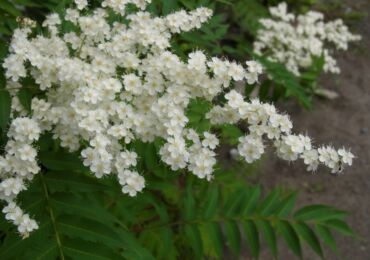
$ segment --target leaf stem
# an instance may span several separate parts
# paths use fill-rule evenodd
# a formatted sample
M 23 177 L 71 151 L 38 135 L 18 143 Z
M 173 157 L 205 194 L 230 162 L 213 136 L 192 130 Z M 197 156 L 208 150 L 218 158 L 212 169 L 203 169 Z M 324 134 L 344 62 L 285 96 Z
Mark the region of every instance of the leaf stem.
M 46 184 L 44 178 L 42 171 L 40 174 L 40 177 L 43 187 L 47 203 L 47 205 L 50 216 L 54 231 L 56 240 L 58 247 L 61 259 L 61 260 L 65 260 L 64 254 L 62 248 L 61 240 L 56 226 L 56 222 L 53 210 L 52 211 L 49 195 Z

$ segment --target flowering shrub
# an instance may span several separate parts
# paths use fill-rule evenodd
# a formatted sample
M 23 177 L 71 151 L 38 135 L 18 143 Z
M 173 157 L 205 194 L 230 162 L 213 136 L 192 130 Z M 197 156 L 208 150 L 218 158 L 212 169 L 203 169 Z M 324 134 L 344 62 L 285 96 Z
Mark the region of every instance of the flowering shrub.
M 64 16 L 60 17 L 57 13 L 49 14 L 43 24 L 46 29 L 45 34 L 39 34 L 32 28 L 33 24 L 15 30 L 10 47 L 10 53 L 3 64 L 8 81 L 5 89 L 1 89 L 1 104 L 11 103 L 11 110 L 3 109 L 2 126 L 4 130 L 10 121 L 4 155 L 0 157 L 0 198 L 7 203 L 3 209 L 6 219 L 15 224 L 21 236 L 25 238 L 43 225 L 42 220 L 38 223 L 18 206 L 17 198 L 38 175 L 44 191 L 61 259 L 64 255 L 51 203 L 52 185 L 45 180 L 53 176 L 61 182 L 65 173 L 56 176 L 51 170 L 58 170 L 92 174 L 103 183 L 113 176 L 119 182 L 121 192 L 131 197 L 143 193 L 147 182 L 143 175 L 144 171 L 153 172 L 159 167 L 160 182 L 154 182 L 164 188 L 171 174 L 183 173 L 179 180 L 181 189 L 184 176 L 191 174 L 210 181 L 218 176 L 214 172 L 216 165 L 216 151 L 220 141 L 215 133 L 221 128 L 230 127 L 242 121 L 248 123 L 248 132 L 235 137 L 239 157 L 249 163 L 260 159 L 265 150 L 266 140 L 271 141 L 279 157 L 288 161 L 303 160 L 309 171 L 316 171 L 320 163 L 326 166 L 335 174 L 340 173 L 346 165 L 352 165 L 353 154 L 344 149 L 336 150 L 328 145 L 314 148 L 309 137 L 292 133 L 292 124 L 288 116 L 278 112 L 274 106 L 255 99 L 249 100 L 234 89 L 234 82 L 245 80 L 250 85 L 255 84 L 264 68 L 256 61 L 247 61 L 245 65 L 215 57 L 209 57 L 200 50 L 189 53 L 188 58 L 184 61 L 171 51 L 171 35 L 199 28 L 213 15 L 210 9 L 201 7 L 189 12 L 181 10 L 162 17 L 152 17 L 145 9 L 149 0 L 103 1 L 101 7 L 91 11 L 87 10 L 87 0 L 76 0 L 76 9 L 67 9 Z M 273 208 L 261 207 L 262 214 L 277 214 L 282 217 L 291 212 L 294 193 L 281 200 L 277 191 L 271 194 Z M 259 189 L 253 187 L 249 192 L 256 195 L 252 202 L 243 197 L 228 214 L 249 214 L 259 198 Z M 196 217 L 192 187 L 194 180 L 190 179 L 190 184 L 186 183 L 184 219 L 189 221 Z M 165 207 L 152 197 L 139 197 L 134 203 L 152 203 L 164 223 L 169 221 Z M 206 219 L 214 216 L 219 198 L 217 189 L 210 187 L 212 196 L 206 206 Z M 192 242 L 191 246 L 197 254 L 201 254 L 197 245 L 199 238 L 198 231 L 191 226 L 186 226 L 184 231 Z M 333 216 L 333 212 L 343 218 L 343 214 L 333 208 L 325 207 L 320 209 L 328 214 L 325 221 L 343 221 Z M 249 242 L 253 245 L 255 225 L 250 218 L 246 223 Z M 283 222 L 278 225 L 287 241 L 292 228 L 289 223 Z M 304 221 L 307 208 L 297 212 L 295 217 Z M 227 229 L 233 234 L 237 228 L 233 220 Z M 110 215 L 103 210 L 96 210 L 108 221 Z M 324 233 L 330 224 L 318 222 Z M 231 202 L 224 207 L 233 205 L 236 194 L 230 197 Z M 300 228 L 304 234 L 309 227 L 303 224 Z M 124 243 L 138 245 L 129 241 L 125 232 Z M 239 196 L 249 196 L 245 187 Z M 219 227 L 211 226 L 212 232 L 219 233 Z M 133 225 L 133 231 L 142 231 L 140 227 Z M 197 121 L 194 110 L 201 110 Z M 264 228 L 270 232 L 271 226 L 265 223 Z M 137 212 L 133 203 L 122 200 L 132 205 L 132 211 Z M 252 253 L 257 254 L 258 249 L 253 246 Z M 293 246 L 293 251 L 299 254 L 300 250 Z M 88 194 L 80 199 L 87 202 Z M 86 175 L 88 185 L 93 181 Z M 170 197 L 176 196 L 176 190 L 172 191 Z M 166 239 L 170 236 L 166 228 Z M 272 244 L 273 252 L 276 245 Z
M 324 72 L 339 73 L 340 71 L 336 61 L 331 55 L 333 47 L 340 50 L 347 50 L 349 42 L 360 40 L 360 36 L 351 34 L 341 19 L 325 23 L 323 14 L 315 11 L 310 11 L 303 15 L 296 16 L 288 12 L 286 3 L 282 2 L 277 7 L 270 7 L 269 11 L 272 17 L 271 19 L 261 19 L 260 22 L 264 27 L 257 32 L 257 38 L 254 44 L 254 51 L 259 54 L 267 53 L 269 60 L 284 64 L 293 73 L 299 76 L 301 71 L 310 67 L 313 62 L 313 58 L 323 57 L 324 61 Z

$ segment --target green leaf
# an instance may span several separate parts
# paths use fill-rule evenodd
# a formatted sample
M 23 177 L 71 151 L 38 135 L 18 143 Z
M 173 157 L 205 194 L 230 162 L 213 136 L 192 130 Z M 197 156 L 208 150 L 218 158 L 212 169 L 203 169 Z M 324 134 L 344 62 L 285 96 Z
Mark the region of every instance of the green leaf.
M 53 149 L 55 141 L 54 140 L 51 133 L 46 133 L 42 134 L 37 142 L 37 148 L 38 146 L 39 153 L 43 151 L 44 152 L 48 151 L 48 152 Z
M 172 12 L 173 12 L 177 9 L 178 5 L 178 0 L 165 0 L 163 1 L 162 2 L 162 15 L 166 15 Z
M 15 17 L 21 16 L 22 15 L 20 11 L 16 8 L 14 7 L 16 6 L 10 3 L 6 0 L 1 0 L 0 3 L 0 9 L 1 9 L 14 16 Z
M 154 144 L 151 143 L 146 146 L 145 155 L 144 157 L 146 166 L 148 170 L 152 171 L 152 170 L 157 168 L 159 165 L 159 159 L 157 156 L 157 152 L 155 147 Z
M 56 2 L 49 5 L 49 9 L 51 9 L 51 11 L 58 13 L 60 15 L 64 13 L 68 4 L 70 5 L 71 4 L 71 0 L 64 0 L 60 1 L 56 1 Z
M 300 77 L 301 79 L 309 82 L 313 82 L 313 83 L 317 81 L 320 75 L 323 71 L 324 66 L 325 64 L 325 60 L 323 55 L 320 57 L 312 56 L 313 60 L 312 65 L 304 72 L 300 75 Z
M 207 197 L 204 208 L 204 212 L 203 217 L 206 219 L 208 219 L 212 217 L 216 214 L 218 206 L 219 198 L 219 191 L 218 186 L 214 185 L 211 185 L 208 194 L 207 192 Z
M 20 5 L 23 5 L 29 7 L 43 7 L 39 4 L 34 2 L 35 1 L 29 0 L 12 0 L 16 3 Z
M 11 36 L 12 34 L 11 30 L 8 29 L 6 25 L 0 24 L 0 33 L 8 36 Z M 5 42 L 4 44 L 2 40 L 0 40 L 0 61 L 2 60 L 5 55 L 3 55 L 3 54 L 5 47 L 4 48 Z
M 189 120 L 188 125 L 194 129 L 199 133 L 203 133 L 205 131 L 209 130 L 210 126 L 210 122 L 209 120 L 205 118 L 205 114 L 209 111 L 212 106 L 210 102 L 202 100 L 198 98 L 199 99 L 192 99 L 189 103 L 188 108 L 187 106 L 186 116 L 187 116 Z
M 253 257 L 258 258 L 260 249 L 259 236 L 257 228 L 254 222 L 255 221 L 247 220 L 244 224 L 244 231 L 246 236 L 247 244 L 250 250 Z
M 104 241 L 104 244 L 111 246 L 112 249 L 116 249 L 124 246 L 123 241 L 121 241 L 120 237 L 110 226 L 106 226 L 102 223 L 88 219 L 78 218 L 74 216 L 66 215 L 61 215 L 58 219 L 58 231 L 61 233 L 73 238 L 78 238 L 82 239 L 86 241 L 97 242 Z
M 172 235 L 172 230 L 168 227 L 165 227 L 152 230 L 146 230 L 140 233 L 140 240 L 142 244 L 156 256 L 156 259 L 162 259 L 177 260 L 177 252 Z M 142 259 L 139 257 L 132 257 L 129 259 Z
M 87 168 L 83 165 L 81 160 L 79 159 L 79 155 L 65 152 L 62 151 L 54 153 L 41 151 L 39 154 L 39 159 L 40 161 L 47 169 L 55 171 L 80 171 L 84 172 L 88 171 Z
M 186 225 L 184 229 L 184 232 L 186 237 L 189 242 L 190 245 L 194 251 L 194 252 L 197 257 L 197 259 L 201 259 L 201 258 L 203 255 L 203 250 L 202 241 L 199 230 L 198 229 L 196 225 Z
M 259 200 L 261 191 L 259 186 L 258 186 L 248 190 L 248 199 L 245 204 L 245 207 L 243 211 L 243 215 L 248 215 L 252 213 L 253 211 L 257 206 L 258 200 Z
M 57 259 L 60 255 L 60 253 L 58 249 L 58 246 L 55 240 L 45 239 L 40 238 L 29 246 L 28 250 L 25 250 L 23 259 L 33 259 L 42 260 Z M 29 248 L 33 248 L 30 251 Z
M 130 259 L 138 259 L 149 260 L 153 260 L 155 259 L 151 254 L 145 247 L 141 245 L 135 236 L 130 232 L 125 230 L 119 229 L 117 233 L 120 237 L 120 238 L 123 242 L 123 247 L 124 245 L 125 251 L 123 252 L 124 256 L 125 254 L 129 254 L 134 257 L 127 258 Z
M 260 27 L 259 19 L 268 16 L 268 11 L 266 7 L 258 1 L 254 0 L 244 0 L 242 1 L 237 1 L 233 9 L 233 18 L 237 24 L 241 27 L 242 30 L 247 32 L 253 35 L 255 35 Z
M 344 235 L 350 236 L 354 236 L 355 234 L 353 230 L 349 227 L 347 223 L 339 219 L 331 219 L 324 222 L 326 226 L 327 226 L 343 234 Z
M 185 220 L 190 220 L 194 219 L 196 215 L 196 211 L 194 198 L 192 195 L 191 185 L 189 183 L 186 189 L 186 192 L 184 200 L 184 203 L 183 216 Z
M 240 252 L 241 236 L 238 225 L 235 221 L 228 221 L 224 223 L 225 229 L 225 234 L 227 239 L 227 243 L 232 252 L 237 256 L 241 253 Z
M 224 213 L 225 216 L 233 216 L 240 215 L 240 212 L 243 208 L 244 207 L 247 196 L 247 191 L 243 188 L 242 188 L 231 194 L 229 198 L 225 204 Z
M 335 240 L 330 230 L 330 229 L 323 225 L 318 224 L 317 226 L 316 224 L 316 230 L 319 236 L 325 244 L 329 246 L 334 252 L 338 252 Z
M 263 201 L 259 209 L 259 214 L 260 212 L 261 216 L 265 216 L 268 215 L 273 212 L 274 209 L 278 206 L 279 198 L 279 194 L 278 190 L 275 190 L 269 194 Z
M 120 228 L 125 228 L 119 220 L 115 216 L 110 214 L 107 210 L 99 206 L 95 205 L 92 201 L 87 199 L 88 198 L 81 199 L 72 194 L 66 193 L 55 193 L 50 200 L 52 204 L 54 209 L 60 212 L 67 213 L 89 219 L 97 221 L 103 223 L 109 223 L 113 226 L 118 223 L 120 223 Z
M 168 183 L 164 181 L 160 180 L 161 181 L 152 181 L 148 183 L 148 189 L 150 189 L 161 192 L 166 199 L 167 200 L 175 204 L 177 204 L 179 201 L 181 197 L 181 195 L 178 191 L 178 187 L 177 187 L 172 183 Z
M 289 222 L 285 221 L 278 221 L 277 224 L 277 228 L 282 235 L 288 246 L 292 251 L 294 254 L 300 257 L 302 256 L 302 253 L 301 246 L 299 238 L 297 234 Z
M 191 10 L 194 9 L 196 3 L 192 0 L 180 0 L 180 1 L 186 8 Z
M 222 132 L 222 137 L 226 139 L 227 143 L 234 145 L 238 144 L 238 140 L 243 134 L 243 132 L 236 126 L 226 124 L 228 125 L 223 125 L 220 127 Z
M 293 225 L 298 235 L 305 240 L 312 249 L 322 258 L 323 258 L 323 252 L 320 243 L 315 234 L 309 226 L 303 222 L 299 222 Z
M 292 96 L 297 98 L 301 104 L 308 108 L 312 105 L 308 94 L 306 89 L 300 84 L 299 79 L 282 64 L 277 63 L 269 61 L 266 57 L 259 56 L 253 53 L 247 49 L 247 53 L 248 52 L 263 65 L 266 71 L 272 78 L 276 85 L 275 88 L 280 85 L 284 88 L 286 97 Z
M 145 199 L 148 203 L 149 204 L 154 206 L 156 212 L 160 218 L 162 223 L 168 223 L 169 219 L 166 206 L 163 202 L 150 195 L 143 197 L 143 201 L 145 197 Z M 147 195 L 146 193 L 145 195 Z
M 260 230 L 262 230 L 262 232 L 269 248 L 270 248 L 272 254 L 276 257 L 277 255 L 277 244 L 275 231 L 273 227 L 271 226 L 270 222 L 263 220 L 261 220 L 257 222 L 257 224 Z
M 86 242 L 82 240 L 76 239 L 69 239 L 63 243 L 63 250 L 66 255 L 67 256 L 72 259 L 87 260 L 107 260 L 122 259 L 122 257 L 107 247 L 106 247 L 100 243 Z
M 5 130 L 8 124 L 10 118 L 11 106 L 11 98 L 9 92 L 5 90 L 1 89 L 0 90 L 0 127 L 5 133 Z
M 292 211 L 295 205 L 298 192 L 293 192 L 284 198 L 280 203 L 276 211 L 277 216 L 283 218 L 288 216 Z
M 225 0 L 215 0 L 218 2 L 223 3 L 223 4 L 232 6 L 234 4 L 232 2 Z
M 23 254 L 29 250 L 33 246 L 37 248 L 37 246 L 42 239 L 44 239 L 45 243 L 49 243 L 49 239 L 44 238 L 51 233 L 52 226 L 50 221 L 45 221 L 39 225 L 39 229 L 38 229 L 31 234 L 29 238 L 25 239 L 21 239 L 17 233 L 13 230 L 9 231 L 13 233 L 8 232 L 1 245 L 0 250 L 0 259 L 22 259 Z M 56 243 L 54 240 L 50 243 Z M 34 253 L 38 253 L 37 251 Z
M 96 183 L 86 182 L 81 184 L 80 189 L 85 190 L 91 189 L 89 194 L 83 194 L 76 192 L 79 180 L 75 178 L 67 179 L 67 186 L 74 185 L 72 193 L 50 192 L 52 186 L 62 186 L 66 183 L 60 183 L 53 174 L 61 173 L 43 173 L 36 177 L 33 183 L 25 193 L 19 195 L 23 207 L 27 213 L 35 217 L 39 224 L 39 229 L 31 233 L 30 237 L 22 240 L 16 232 L 12 230 L 3 234 L 0 250 L 0 259 L 60 259 L 62 254 L 69 259 L 154 259 L 146 249 L 140 245 L 136 238 L 132 235 L 121 221 L 116 216 L 111 214 L 106 208 L 102 207 L 96 199 L 91 199 L 95 194 Z M 103 194 L 98 192 L 99 201 Z M 39 189 L 43 182 L 45 189 Z M 68 173 L 74 177 L 79 175 Z
M 95 191 L 104 190 L 108 188 L 107 186 L 98 181 L 94 178 L 90 176 L 85 176 L 81 174 L 77 173 L 69 172 L 47 172 L 44 177 L 46 180 L 51 191 L 56 191 L 87 192 L 91 192 Z
M 25 109 L 29 112 L 31 112 L 31 111 L 32 93 L 27 89 L 25 88 L 23 88 L 19 90 L 18 95 L 17 93 L 20 102 Z
M 8 43 L 5 39 L 1 39 L 0 37 L 0 63 L 2 63 L 4 59 L 7 55 L 9 51 L 8 47 Z M 5 88 L 6 82 L 6 78 L 4 74 L 4 70 L 0 65 L 0 92 L 1 90 L 1 89 Z M 0 22 L 0 27 L 2 27 L 2 32 L 0 33 L 6 34 L 6 30 L 7 31 L 10 33 L 8 34 L 10 37 L 11 33 L 5 26 L 3 26 Z
M 217 255 L 217 256 L 221 258 L 222 257 L 223 249 L 223 242 L 221 229 L 218 223 L 207 223 L 203 225 L 207 232 L 209 237 L 210 237 L 210 241 L 212 245 L 212 248 Z
M 321 221 L 336 218 L 341 218 L 345 217 L 348 213 L 344 211 L 338 210 L 334 208 L 324 205 L 309 205 L 299 210 L 294 214 L 294 218 L 297 220 L 303 221 L 312 220 Z

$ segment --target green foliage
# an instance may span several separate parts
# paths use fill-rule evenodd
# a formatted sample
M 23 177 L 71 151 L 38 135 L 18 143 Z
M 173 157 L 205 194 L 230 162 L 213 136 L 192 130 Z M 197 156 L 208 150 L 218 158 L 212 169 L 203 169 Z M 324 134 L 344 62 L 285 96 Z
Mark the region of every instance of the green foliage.
M 0 5 L 0 63 L 6 55 L 8 47 L 8 41 L 12 34 L 14 29 L 18 28 L 17 17 L 28 17 L 40 22 L 41 22 L 46 14 L 51 11 L 57 9 L 55 8 L 59 6 L 63 8 L 72 0 L 62 0 L 64 1 L 56 0 L 0 0 Z
M 7 127 L 10 116 L 10 112 L 11 100 L 10 94 L 6 90 L 2 89 L 0 89 L 0 129 L 5 132 L 6 127 Z
M 319 238 L 335 250 L 335 245 L 329 230 L 336 230 L 345 235 L 354 235 L 353 231 L 342 221 L 347 213 L 328 206 L 318 205 L 312 205 L 293 211 L 296 196 L 296 192 L 285 194 L 278 190 L 273 191 L 264 198 L 260 197 L 260 187 L 246 187 L 242 190 L 238 190 L 226 197 L 218 195 L 218 188 L 212 187 L 205 202 L 200 199 L 198 204 L 190 192 L 185 199 L 183 221 L 174 224 L 181 226 L 195 255 L 200 254 L 218 258 L 222 258 L 223 243 L 219 241 L 225 241 L 231 251 L 238 257 L 241 246 L 241 234 L 244 234 L 249 252 L 253 257 L 258 258 L 261 248 L 260 244 L 263 239 L 270 248 L 272 255 L 277 256 L 277 238 L 282 237 L 291 251 L 298 256 L 302 257 L 302 243 L 307 244 L 318 256 L 323 257 L 323 252 Z M 202 245 L 198 245 L 201 237 Z M 322 237 L 322 233 L 327 234 Z M 219 202 L 215 202 L 218 198 Z
M 229 26 L 226 20 L 227 13 L 217 12 L 216 9 L 220 6 L 226 6 L 230 7 L 231 5 L 229 1 L 221 0 L 216 1 L 206 0 L 164 0 L 154 0 L 148 9 L 154 14 L 159 15 L 165 15 L 177 10 L 182 9 L 192 10 L 200 6 L 205 6 L 215 11 L 214 16 L 198 30 L 194 30 L 174 37 L 171 43 L 173 48 L 178 56 L 185 58 L 188 53 L 196 49 L 201 49 L 213 55 L 223 55 L 223 50 L 221 45 L 221 41 L 226 38 L 226 34 Z
M 232 58 L 242 62 L 254 55 L 249 51 L 257 31 L 260 27 L 258 20 L 268 16 L 268 7 L 277 4 L 282 0 L 219 0 L 215 1 L 207 0 L 153 0 L 148 9 L 155 15 L 165 15 L 180 9 L 191 10 L 202 5 L 214 10 L 215 14 L 208 23 L 204 24 L 200 30 L 196 30 L 176 36 L 172 39 L 172 46 L 178 56 L 185 58 L 188 53 L 196 49 L 201 49 L 212 55 L 222 55 L 226 54 Z M 260 82 L 259 93 L 261 100 L 270 101 L 292 97 L 297 99 L 306 108 L 310 107 L 310 99 L 317 88 L 317 81 L 322 72 L 322 60 L 318 61 L 299 77 L 292 74 L 282 64 L 274 64 L 267 61 L 266 57 L 258 58 L 265 66 L 268 73 L 272 76 L 271 80 L 266 79 Z M 4 18 L 0 22 L 0 62 L 5 56 L 8 48 L 7 43 L 14 29 L 18 27 L 16 20 L 16 16 L 26 16 L 41 21 L 43 16 L 51 10 L 61 13 L 71 4 L 72 0 L 49 0 L 45 1 L 37 0 L 18 0 L 14 1 L 2 0 L 0 6 L 0 16 Z M 317 0 L 301 0 L 297 1 L 287 1 L 291 9 L 297 12 L 306 12 L 315 4 L 317 4 Z M 101 0 L 90 1 L 91 6 L 98 6 Z M 319 4 L 320 9 L 326 11 L 327 5 Z M 23 92 L 21 102 L 25 101 L 27 93 Z M 63 28 L 68 31 L 68 25 L 64 23 Z M 114 15 L 116 19 L 120 19 L 118 15 Z
M 154 259 L 152 255 L 140 244 L 122 220 L 107 210 L 107 204 L 102 201 L 104 192 L 112 187 L 107 185 L 109 181 L 105 184 L 87 173 L 84 167 L 77 157 L 61 152 L 53 152 L 48 149 L 53 146 L 51 138 L 49 144 L 40 159 L 41 163 L 45 168 L 37 177 L 27 191 L 23 193 L 20 199 L 24 208 L 39 221 L 39 229 L 31 234 L 29 238 L 22 240 L 10 225 L 6 223 L 2 216 L 1 224 L 3 235 L 0 253 L 0 259 L 52 259 L 56 258 L 63 259 L 67 258 L 90 259 Z
M 263 5 L 262 1 L 250 0 L 244 1 L 234 1 L 236 2 L 232 10 L 234 15 L 233 18 L 233 22 L 239 27 L 242 32 L 255 36 L 257 31 L 260 27 L 258 20 L 268 16 L 268 11 L 265 5 Z
M 310 205 L 294 211 L 297 193 L 277 189 L 264 196 L 259 186 L 249 186 L 238 172 L 224 170 L 222 166 L 218 166 L 215 179 L 211 182 L 199 180 L 195 176 L 182 172 L 173 172 L 160 162 L 157 153 L 162 141 L 158 140 L 152 143 L 135 142 L 128 148 L 145 155 L 139 159 L 138 168 L 145 175 L 147 187 L 144 192 L 133 198 L 123 195 L 115 178 L 108 177 L 97 181 L 82 164 L 78 156 L 67 153 L 58 147 L 58 142 L 46 135 L 39 140 L 40 160 L 43 169 L 30 186 L 19 198 L 22 206 L 31 216 L 37 219 L 40 227 L 26 239 L 21 239 L 9 223 L 2 216 L 0 222 L 1 234 L 0 259 L 52 259 L 56 258 L 101 259 L 198 259 L 211 258 L 222 259 L 225 253 L 225 245 L 236 257 L 246 249 L 252 257 L 257 258 L 265 243 L 274 257 L 278 255 L 278 239 L 286 240 L 287 247 L 298 256 L 302 256 L 302 245 L 306 244 L 319 256 L 323 257 L 322 243 L 337 251 L 332 232 L 353 236 L 354 234 L 345 221 L 347 213 L 325 205 Z
M 189 120 L 188 125 L 199 133 L 203 133 L 204 131 L 208 131 L 210 128 L 210 124 L 209 120 L 205 118 L 206 113 L 211 109 L 211 103 L 200 99 L 195 99 L 190 101 L 190 103 L 187 110 L 186 116 Z
M 221 165 L 217 167 L 215 180 L 208 182 L 200 180 L 185 172 L 173 172 L 159 160 L 158 152 L 163 140 L 158 139 L 151 143 L 134 142 L 126 147 L 140 154 L 138 169 L 146 178 L 146 190 L 133 199 L 123 195 L 115 178 L 95 179 L 83 165 L 77 153 L 71 154 L 60 148 L 58 141 L 53 140 L 50 135 L 44 135 L 38 143 L 42 171 L 32 183 L 27 191 L 20 196 L 19 201 L 23 208 L 38 221 L 40 228 L 26 239 L 21 239 L 13 227 L 0 216 L 0 259 L 191 259 L 224 258 L 225 244 L 236 257 L 245 249 L 256 259 L 265 243 L 274 257 L 278 255 L 278 240 L 283 239 L 290 250 L 298 256 L 302 255 L 302 244 L 307 244 L 318 256 L 323 257 L 322 243 L 337 252 L 333 232 L 354 236 L 353 232 L 344 221 L 347 213 L 325 205 L 311 205 L 295 210 L 297 193 L 275 190 L 265 196 L 258 186 L 248 186 L 243 176 L 249 172 L 244 164 L 236 170 L 225 170 Z M 216 15 L 199 31 L 193 31 L 177 37 L 172 43 L 178 55 L 185 57 L 189 51 L 200 48 L 213 55 L 226 54 L 242 62 L 252 55 L 248 50 L 258 27 L 258 19 L 267 15 L 267 4 L 275 4 L 279 1 L 237 0 L 195 0 L 155 0 L 149 9 L 156 14 L 167 14 L 181 8 L 192 9 L 199 6 L 212 7 Z M 253 56 L 264 65 L 271 79 L 264 79 L 259 87 L 260 99 L 268 101 L 290 97 L 294 97 L 307 108 L 310 104 L 310 98 L 322 69 L 323 60 L 319 59 L 299 78 L 290 73 L 283 65 L 270 62 L 264 57 Z M 15 17 L 24 15 L 39 20 L 51 9 L 62 13 L 71 1 L 47 0 L 0 0 L 0 63 L 7 53 L 9 38 L 16 27 Z M 237 126 L 223 125 L 211 130 L 209 122 L 205 117 L 211 106 L 209 101 L 191 100 L 187 112 L 190 126 L 200 132 L 207 131 L 216 132 L 226 144 L 235 145 L 243 132 Z M 10 106 L 10 95 L 5 89 L 5 78 L 0 68 L 0 148 L 4 145 L 6 130 L 9 126 Z M 27 87 L 18 91 L 18 97 L 22 105 L 30 112 L 31 98 L 40 94 L 35 87 L 36 82 L 26 82 Z M 296 10 L 302 10 L 314 2 L 314 0 L 292 1 Z M 90 1 L 94 6 L 100 1 Z M 246 93 L 253 91 L 251 86 Z
M 283 97 L 295 97 L 302 105 L 309 108 L 311 104 L 310 99 L 310 92 L 308 86 L 306 87 L 303 86 L 300 81 L 292 72 L 288 71 L 284 65 L 277 63 L 268 61 L 265 57 L 257 57 L 255 54 L 255 58 L 264 66 L 266 73 L 273 79 L 265 79 L 261 85 L 259 91 L 260 99 L 266 101 L 271 100 L 275 101 Z M 318 77 L 312 78 L 314 73 L 308 74 L 308 73 L 304 75 L 312 75 L 312 76 L 306 80 L 313 85 L 316 81 Z
M 29 89 L 23 88 L 18 91 L 17 96 L 22 106 L 29 112 L 31 112 L 31 104 L 33 96 L 31 91 Z

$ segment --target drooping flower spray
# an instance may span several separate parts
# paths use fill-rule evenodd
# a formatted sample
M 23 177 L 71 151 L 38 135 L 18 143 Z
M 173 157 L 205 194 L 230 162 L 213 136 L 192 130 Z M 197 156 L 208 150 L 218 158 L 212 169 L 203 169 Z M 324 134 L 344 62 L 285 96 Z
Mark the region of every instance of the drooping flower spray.
M 148 142 L 160 137 L 164 142 L 159 153 L 162 160 L 174 170 L 183 169 L 201 178 L 212 179 L 216 156 L 215 150 L 220 141 L 211 131 L 199 132 L 189 126 L 186 111 L 190 101 L 196 98 L 211 101 L 223 95 L 227 103 L 214 105 L 207 115 L 213 125 L 224 124 L 234 124 L 244 119 L 249 126 L 247 135 L 240 138 L 238 148 L 240 156 L 250 163 L 260 158 L 264 151 L 266 140 L 271 140 L 280 158 L 291 161 L 301 158 L 311 171 L 316 169 L 320 162 L 336 173 L 346 165 L 351 165 L 353 155 L 345 150 L 337 151 L 329 147 L 314 148 L 308 136 L 292 134 L 292 124 L 287 115 L 281 114 L 270 104 L 262 103 L 256 99 L 249 101 L 232 88 L 232 82 L 244 80 L 251 84 L 256 83 L 263 69 L 257 62 L 249 61 L 244 65 L 215 57 L 209 58 L 201 50 L 190 53 L 187 60 L 182 60 L 171 51 L 170 39 L 172 35 L 198 28 L 212 16 L 212 10 L 201 7 L 190 12 L 180 11 L 161 17 L 152 17 L 149 12 L 144 11 L 149 0 L 126 0 L 118 1 L 104 0 L 101 7 L 86 15 L 81 13 L 87 6 L 87 0 L 75 0 L 76 9 L 67 9 L 64 18 L 54 14 L 49 15 L 43 24 L 47 31 L 44 35 L 35 35 L 31 26 L 15 30 L 10 49 L 10 54 L 3 63 L 8 80 L 7 88 L 12 97 L 12 119 L 4 155 L 0 156 L 0 198 L 8 203 L 3 210 L 7 219 L 15 224 L 23 237 L 39 227 L 16 203 L 17 196 L 41 169 L 38 165 L 36 143 L 42 133 L 50 132 L 54 138 L 60 140 L 60 145 L 72 152 L 79 152 L 84 165 L 98 178 L 115 174 L 124 194 L 134 196 L 145 187 L 145 180 L 135 168 L 138 155 L 135 151 L 126 149 L 126 145 L 137 139 Z M 31 76 L 44 94 L 33 98 L 29 115 L 18 100 L 17 93 L 22 87 L 20 79 Z M 108 22 L 108 9 L 127 18 L 128 23 Z M 65 33 L 60 32 L 60 25 L 66 21 L 72 24 L 74 29 Z M 137 8 L 137 12 L 126 13 L 126 4 L 134 4 Z

